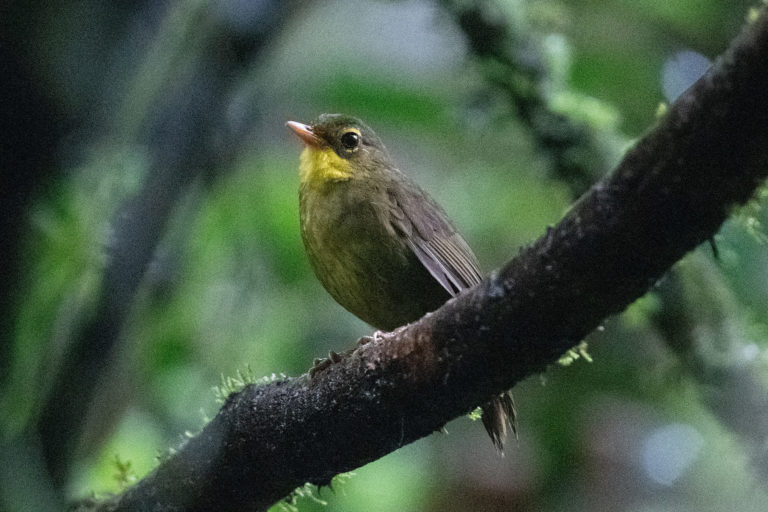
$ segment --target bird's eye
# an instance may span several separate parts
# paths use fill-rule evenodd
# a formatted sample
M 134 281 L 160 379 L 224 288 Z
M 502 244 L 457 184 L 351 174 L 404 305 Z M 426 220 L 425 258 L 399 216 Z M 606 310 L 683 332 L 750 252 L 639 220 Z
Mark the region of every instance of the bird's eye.
M 350 131 L 343 134 L 341 138 L 341 143 L 343 147 L 347 150 L 351 150 L 356 149 L 360 141 L 360 136 L 357 132 Z

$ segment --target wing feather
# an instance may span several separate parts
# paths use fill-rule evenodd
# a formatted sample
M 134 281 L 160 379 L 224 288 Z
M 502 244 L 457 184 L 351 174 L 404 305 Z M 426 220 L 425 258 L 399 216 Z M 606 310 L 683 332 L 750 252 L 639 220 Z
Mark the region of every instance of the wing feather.
M 393 188 L 389 192 L 393 210 L 390 220 L 392 226 L 404 236 L 409 246 L 417 258 L 428 271 L 452 297 L 462 290 L 476 284 L 482 280 L 477 259 L 470 247 L 450 222 L 441 207 L 415 184 L 402 175 L 401 177 L 406 186 Z M 497 449 L 503 454 L 505 440 L 507 435 L 507 424 L 511 426 L 512 432 L 516 433 L 514 404 L 511 393 L 507 392 L 496 397 L 483 406 L 483 423 Z
M 393 216 L 393 224 L 405 237 L 410 248 L 421 263 L 451 296 L 457 295 L 461 290 L 473 286 L 482 280 L 477 259 L 469 246 L 451 223 L 442 208 L 412 181 L 409 186 L 393 188 L 389 193 L 396 206 L 397 214 Z

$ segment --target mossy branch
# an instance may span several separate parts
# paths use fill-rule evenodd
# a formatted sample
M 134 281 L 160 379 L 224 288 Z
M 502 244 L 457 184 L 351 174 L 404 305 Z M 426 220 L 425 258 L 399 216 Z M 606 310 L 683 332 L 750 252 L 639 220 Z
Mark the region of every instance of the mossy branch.
M 531 5 L 514 9 L 514 23 L 495 14 L 496 4 L 489 2 L 464 2 L 452 0 L 440 0 L 465 34 L 478 69 L 489 86 L 497 90 L 527 128 L 541 152 L 549 157 L 551 176 L 566 185 L 575 197 L 582 194 L 605 171 L 604 164 L 613 160 L 613 149 L 618 142 L 608 143 L 610 132 L 599 131 L 594 123 L 580 123 L 553 109 L 552 95 L 555 70 L 546 58 L 545 35 L 525 27 L 528 11 L 536 8 Z M 723 312 L 734 307 L 736 298 L 718 290 L 717 270 L 705 267 L 705 258 L 697 258 L 688 264 L 699 268 L 680 276 L 677 268 L 668 272 L 662 285 L 653 291 L 661 306 L 649 316 L 650 323 L 677 357 L 690 378 L 699 385 L 702 402 L 723 425 L 734 433 L 745 447 L 758 476 L 768 483 L 768 453 L 762 448 L 768 437 L 768 398 L 765 387 L 755 375 L 755 365 L 741 360 L 724 361 L 721 355 L 743 348 L 744 340 L 734 335 L 727 325 L 739 322 L 738 316 Z M 765 238 L 754 216 L 748 216 L 743 228 L 758 239 Z M 710 275 L 709 281 L 690 283 L 692 275 Z M 706 325 L 707 336 L 700 336 L 702 324 Z M 752 20 L 758 11 L 753 9 L 748 14 Z M 563 361 L 568 362 L 572 354 L 566 353 Z M 738 415 L 733 412 L 739 403 Z
M 262 385 L 250 385 L 230 397 L 214 419 L 200 433 L 120 498 L 115 510 L 263 510 L 305 482 L 326 483 L 337 473 L 351 470 L 439 429 L 449 420 L 472 410 L 477 404 L 551 364 L 610 315 L 619 312 L 640 296 L 674 263 L 717 231 L 733 206 L 747 201 L 768 173 L 768 111 L 763 106 L 768 77 L 768 9 L 764 8 L 708 73 L 674 104 L 664 119 L 628 153 L 615 171 L 584 195 L 561 222 L 488 279 L 407 328 L 360 347 L 310 380 L 306 375 Z

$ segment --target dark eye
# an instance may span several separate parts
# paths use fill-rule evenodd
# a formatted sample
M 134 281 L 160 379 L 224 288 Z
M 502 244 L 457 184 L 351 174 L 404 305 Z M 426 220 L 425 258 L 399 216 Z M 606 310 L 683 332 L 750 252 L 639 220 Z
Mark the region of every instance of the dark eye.
M 350 131 L 343 134 L 341 138 L 341 143 L 343 147 L 347 150 L 351 150 L 356 149 L 360 141 L 360 137 L 358 133 Z

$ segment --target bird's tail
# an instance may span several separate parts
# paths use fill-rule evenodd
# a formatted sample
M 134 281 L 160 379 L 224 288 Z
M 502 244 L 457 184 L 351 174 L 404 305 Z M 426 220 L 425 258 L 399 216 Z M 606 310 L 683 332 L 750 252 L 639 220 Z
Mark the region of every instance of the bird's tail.
M 503 457 L 505 444 L 509 428 L 517 439 L 516 418 L 516 413 L 514 401 L 511 392 L 507 391 L 500 395 L 481 407 L 482 411 L 482 421 L 494 445 Z

